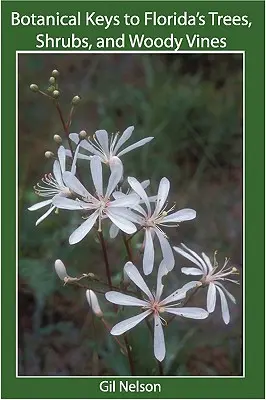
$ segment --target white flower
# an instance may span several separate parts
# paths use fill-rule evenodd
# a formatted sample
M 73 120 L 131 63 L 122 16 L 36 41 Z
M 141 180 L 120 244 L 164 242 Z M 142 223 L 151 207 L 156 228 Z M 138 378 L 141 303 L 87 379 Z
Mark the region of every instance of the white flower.
M 174 256 L 171 246 L 168 241 L 167 236 L 161 228 L 162 227 L 176 227 L 178 222 L 187 221 L 196 218 L 196 211 L 192 209 L 182 209 L 176 212 L 169 214 L 173 209 L 173 207 L 166 211 L 167 203 L 166 203 L 170 187 L 170 181 L 166 178 L 162 178 L 159 185 L 156 201 L 150 201 L 145 191 L 136 178 L 130 177 L 128 179 L 128 183 L 143 201 L 146 207 L 146 210 L 139 204 L 133 207 L 138 213 L 138 215 L 135 214 L 135 218 L 132 217 L 132 221 L 142 226 L 145 230 L 144 245 L 143 268 L 144 274 L 147 275 L 152 272 L 154 263 L 154 247 L 153 240 L 155 235 L 158 237 L 164 260 L 170 272 L 174 266 Z M 151 203 L 155 204 L 151 208 Z
M 80 147 L 88 151 L 90 154 L 99 156 L 102 162 L 111 165 L 114 160 L 115 156 L 119 158 L 123 155 L 151 141 L 154 137 L 148 137 L 141 140 L 127 147 L 120 151 L 119 150 L 122 146 L 131 136 L 135 126 L 129 126 L 123 133 L 120 138 L 119 133 L 111 134 L 110 141 L 106 130 L 97 130 L 94 134 L 92 139 L 85 139 L 81 141 L 77 133 L 71 133 L 69 136 L 71 140 L 78 144 L 80 143 Z M 91 159 L 91 157 L 81 154 L 77 157 Z M 68 153 L 68 155 L 72 155 Z
M 230 317 L 228 304 L 225 294 L 233 303 L 237 303 L 234 297 L 224 286 L 220 281 L 229 281 L 238 284 L 238 281 L 228 278 L 228 276 L 237 273 L 237 269 L 233 267 L 226 268 L 229 260 L 226 258 L 223 266 L 219 271 L 215 255 L 213 265 L 211 262 L 209 257 L 203 252 L 201 257 L 196 253 L 183 244 L 181 244 L 182 248 L 178 247 L 173 247 L 175 251 L 194 263 L 197 267 L 190 268 L 184 267 L 181 269 L 184 274 L 189 275 L 202 275 L 201 281 L 203 285 L 208 285 L 207 300 L 207 309 L 210 314 L 215 310 L 216 302 L 216 294 L 218 290 L 220 296 L 222 313 L 223 320 L 227 325 L 230 321 Z
M 38 196 L 44 197 L 48 197 L 50 199 L 39 202 L 28 208 L 28 210 L 33 211 L 37 210 L 46 206 L 50 205 L 49 209 L 36 221 L 36 225 L 43 221 L 56 207 L 52 203 L 55 196 L 69 197 L 71 193 L 69 189 L 63 180 L 63 174 L 66 168 L 66 151 L 64 147 L 60 146 L 58 150 L 58 160 L 55 160 L 53 166 L 53 173 L 47 174 L 42 178 L 42 183 L 38 183 L 34 188 L 35 192 Z M 76 169 L 76 160 L 79 148 L 79 145 L 76 150 L 74 158 L 71 169 L 72 173 L 75 173 Z
M 167 322 L 159 315 L 165 312 L 176 315 L 194 319 L 204 319 L 208 316 L 208 312 L 204 309 L 193 307 L 174 307 L 179 304 L 169 304 L 185 298 L 187 291 L 200 284 L 197 281 L 191 282 L 185 285 L 180 289 L 175 291 L 164 299 L 160 300 L 163 290 L 162 277 L 168 273 L 168 270 L 164 264 L 163 260 L 158 269 L 156 294 L 152 294 L 136 267 L 130 262 L 126 263 L 124 268 L 125 272 L 134 283 L 141 289 L 145 296 L 146 300 L 139 299 L 119 292 L 111 291 L 105 294 L 107 300 L 117 305 L 130 306 L 139 306 L 143 311 L 142 313 L 118 323 L 112 329 L 110 333 L 113 335 L 120 335 L 134 327 L 143 320 L 150 315 L 152 315 L 154 320 L 154 355 L 160 362 L 164 359 L 166 350 L 165 349 L 165 343 L 163 330 L 162 326 Z
M 96 316 L 100 318 L 103 317 L 103 313 L 100 307 L 96 294 L 91 290 L 86 290 L 86 297 L 89 304 L 93 312 Z
M 80 197 L 75 199 L 70 199 L 57 196 L 53 199 L 54 206 L 63 209 L 73 210 L 94 211 L 71 235 L 68 243 L 73 244 L 77 243 L 83 239 L 93 227 L 97 219 L 99 220 L 98 230 L 101 231 L 102 220 L 108 217 L 118 228 L 129 234 L 136 232 L 136 227 L 128 218 L 129 211 L 126 207 L 131 207 L 138 203 L 139 199 L 137 195 L 133 194 L 111 201 L 110 197 L 120 180 L 122 175 L 122 163 L 116 163 L 112 166 L 108 184 L 105 194 L 103 194 L 103 186 L 102 165 L 99 157 L 93 156 L 90 163 L 91 174 L 96 193 L 93 197 L 72 172 L 64 172 L 63 177 L 64 181 L 71 191 Z

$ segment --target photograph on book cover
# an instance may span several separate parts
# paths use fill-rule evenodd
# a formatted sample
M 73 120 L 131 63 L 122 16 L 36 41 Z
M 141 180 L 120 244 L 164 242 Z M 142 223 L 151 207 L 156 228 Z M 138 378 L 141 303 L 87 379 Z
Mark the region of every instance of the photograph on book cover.
M 134 51 L 94 53 L 19 51 L 17 55 L 17 167 L 18 233 L 17 276 L 17 377 L 106 377 L 149 376 L 190 377 L 245 377 L 245 306 L 243 220 L 244 196 L 244 113 L 245 61 L 244 53 L 239 51 L 138 53 Z M 150 391 L 160 389 L 155 382 Z

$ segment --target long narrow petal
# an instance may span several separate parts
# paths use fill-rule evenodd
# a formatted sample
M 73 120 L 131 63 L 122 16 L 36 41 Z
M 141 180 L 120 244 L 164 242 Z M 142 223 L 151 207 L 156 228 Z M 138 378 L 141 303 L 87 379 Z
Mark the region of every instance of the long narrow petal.
M 81 147 L 86 150 L 93 154 L 94 155 L 96 155 L 100 157 L 102 161 L 103 159 L 104 161 L 104 157 L 103 153 L 102 153 L 98 150 L 93 147 L 88 141 L 88 140 L 85 139 L 80 142 L 80 147 Z
M 169 271 L 166 266 L 164 260 L 162 260 L 160 264 L 158 269 L 157 280 L 156 293 L 155 298 L 158 302 L 162 294 L 164 286 L 162 282 L 163 277 L 168 274 Z
M 57 160 L 55 160 L 53 164 L 53 173 L 56 180 L 60 186 L 64 186 L 64 184 L 62 178 L 62 173 L 59 161 Z
M 144 145 L 152 140 L 155 137 L 147 137 L 127 147 L 117 154 L 118 157 L 120 157 L 125 154 L 139 147 Z
M 97 139 L 100 144 L 100 145 L 104 151 L 105 155 L 106 154 L 108 158 L 109 156 L 109 143 L 108 134 L 106 130 L 97 130 L 95 133 L 95 135 Z
M 167 199 L 170 188 L 170 183 L 168 179 L 164 177 L 165 178 L 162 178 L 159 185 L 156 203 L 156 204 L 153 216 L 154 215 L 158 215 L 164 206 Z
M 117 143 L 113 151 L 114 156 L 115 155 L 119 149 L 131 136 L 134 129 L 134 126 L 129 126 L 123 133 Z
M 162 252 L 166 267 L 168 268 L 168 271 L 170 271 L 174 268 L 175 262 L 175 261 L 172 249 L 168 241 L 162 233 L 157 229 L 155 229 L 156 234 L 159 240 Z
M 54 206 L 50 207 L 36 222 L 36 226 L 40 224 L 46 217 L 52 213 L 55 208 Z
M 66 160 L 66 154 L 64 146 L 61 145 L 58 150 L 58 157 L 62 173 L 65 172 Z
M 108 211 L 109 209 L 112 213 L 112 215 L 117 215 L 115 216 L 121 217 L 130 221 L 131 222 L 141 224 L 142 219 L 141 218 L 141 217 L 132 211 L 128 208 L 122 207 L 112 207 L 108 206 Z M 111 204 L 110 202 L 109 205 Z
M 202 256 L 208 268 L 209 272 L 212 272 L 213 268 L 212 264 L 211 263 L 210 258 L 204 253 L 202 253 Z
M 116 163 L 111 169 L 111 173 L 109 179 L 107 188 L 105 196 L 107 198 L 109 198 L 112 193 L 120 181 L 122 177 L 123 173 L 123 165 L 120 163 Z
M 200 285 L 198 281 L 191 281 L 184 285 L 183 286 L 183 287 L 175 291 L 160 302 L 161 305 L 166 305 L 171 303 L 182 299 L 186 297 L 187 292 L 193 288 L 194 288 Z
M 109 230 L 109 235 L 111 239 L 113 239 L 118 235 L 119 231 L 119 228 L 114 224 L 112 222 Z
M 37 203 L 33 205 L 28 208 L 29 211 L 34 211 L 46 206 L 47 205 L 48 205 L 52 203 L 52 199 L 47 200 L 43 201 Z
M 98 195 L 103 196 L 103 185 L 102 168 L 102 164 L 100 158 L 96 156 L 93 156 L 91 160 L 90 165 L 91 173 L 94 186 Z
M 75 175 L 76 173 L 76 166 L 77 160 L 79 157 L 79 152 L 80 146 L 79 144 L 76 148 L 74 155 L 74 157 L 72 163 L 71 170 L 70 172 Z
M 128 177 L 128 182 L 131 187 L 145 203 L 149 214 L 151 214 L 151 209 L 149 200 L 147 195 L 145 191 L 140 183 L 136 178 L 132 177 Z
M 88 233 L 91 230 L 99 215 L 99 211 L 97 209 L 93 214 L 88 217 L 85 222 L 84 222 L 71 234 L 69 238 L 69 242 L 71 245 L 80 242 Z
M 70 132 L 69 137 L 75 144 L 78 144 L 80 139 L 79 136 L 79 134 L 77 133 L 71 133 Z
M 144 247 L 143 264 L 143 271 L 145 275 L 147 275 L 151 273 L 153 269 L 154 263 L 154 249 L 153 240 L 150 229 L 148 228 L 146 228 L 145 233 L 145 243 Z
M 130 194 L 122 197 L 115 199 L 117 200 L 112 201 L 109 203 L 109 207 L 134 207 L 139 201 L 139 197 L 135 194 Z
M 82 210 L 87 209 L 87 203 L 80 201 L 60 196 L 58 196 L 58 195 L 54 197 L 52 201 L 54 206 L 55 206 L 60 209 L 73 210 Z
M 150 301 L 153 301 L 154 299 L 153 295 L 152 294 L 138 270 L 132 262 L 127 262 L 124 267 L 124 270 L 128 276 L 135 284 L 137 286 L 147 295 Z
M 154 354 L 157 360 L 162 361 L 165 357 L 166 352 L 164 335 L 161 321 L 158 315 L 154 315 Z
M 202 266 L 203 271 L 206 273 L 208 272 L 208 270 L 207 266 L 204 261 L 196 252 L 192 250 L 183 243 L 181 243 L 181 245 L 183 248 L 184 249 L 196 259 L 198 260 L 198 261 Z
M 230 321 L 230 315 L 227 301 L 225 296 L 223 292 L 219 286 L 217 286 L 217 289 L 219 293 L 221 301 L 222 316 L 225 323 L 226 324 L 228 324 Z
M 65 173 L 64 171 L 63 178 L 65 183 L 67 187 L 75 193 L 85 198 L 89 198 L 92 197 L 90 193 L 87 190 L 76 177 L 75 175 L 68 171 L 66 171 Z
M 196 216 L 196 212 L 195 210 L 186 208 L 187 209 L 183 209 L 179 210 L 176 212 L 166 216 L 162 219 L 162 223 L 176 223 L 191 220 L 195 218 Z
M 194 307 L 190 307 L 174 308 L 166 307 L 165 310 L 167 312 L 176 315 L 182 316 L 187 318 L 198 319 L 204 319 L 208 317 L 209 313 L 205 310 L 201 308 Z
M 207 309 L 209 313 L 212 313 L 214 311 L 216 303 L 216 288 L 214 283 L 210 282 L 209 285 L 207 295 Z
M 128 306 L 141 306 L 139 307 L 147 306 L 149 303 L 145 301 L 132 296 L 127 295 L 120 292 L 112 291 L 105 293 L 105 295 L 106 299 L 112 303 L 114 304 Z
M 106 210 L 106 214 L 115 225 L 124 232 L 128 234 L 132 234 L 135 233 L 137 229 L 135 225 L 129 220 L 121 215 L 117 213 L 115 213 L 114 209 L 109 208 Z
M 89 156 L 78 152 L 77 157 L 79 159 L 91 160 L 92 156 Z M 66 149 L 65 152 L 67 157 L 73 158 L 72 156 L 72 152 L 68 149 Z
M 218 285 L 224 292 L 234 304 L 236 304 L 236 300 L 234 296 L 226 289 L 222 283 L 215 281 L 215 285 Z
M 111 334 L 116 336 L 119 335 L 120 335 L 133 328 L 134 327 L 143 320 L 149 315 L 150 315 L 152 311 L 150 310 L 148 310 L 136 316 L 132 317 L 120 322 L 114 326 L 110 332 Z
M 196 258 L 189 253 L 182 249 L 183 248 L 177 247 L 173 247 L 174 250 L 181 255 L 191 261 L 195 264 L 201 269 L 204 274 L 205 272 L 206 267 L 207 266 L 203 267 L 203 261 L 201 262 Z M 206 272 L 207 274 L 207 271 Z
M 182 267 L 181 269 L 182 273 L 186 274 L 187 275 L 202 275 L 203 273 L 204 272 L 200 269 L 192 267 Z

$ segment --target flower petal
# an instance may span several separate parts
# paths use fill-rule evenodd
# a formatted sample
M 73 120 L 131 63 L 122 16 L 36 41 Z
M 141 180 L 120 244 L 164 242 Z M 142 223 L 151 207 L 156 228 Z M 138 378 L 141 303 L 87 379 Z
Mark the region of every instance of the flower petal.
M 70 132 L 69 137 L 75 144 L 78 144 L 80 139 L 79 136 L 79 134 L 77 133 L 71 133 Z
M 91 173 L 93 182 L 96 192 L 98 195 L 103 196 L 103 185 L 102 168 L 102 164 L 100 158 L 97 156 L 93 156 L 91 160 L 90 165 Z
M 108 158 L 110 153 L 109 150 L 109 143 L 108 134 L 106 130 L 97 130 L 95 133 L 97 140 L 104 151 L 105 155 L 106 154 Z
M 160 230 L 156 228 L 155 231 L 160 243 L 161 248 L 166 267 L 168 268 L 168 271 L 170 271 L 174 268 L 175 262 L 175 261 L 172 249 L 168 241 L 165 237 L 160 231 Z
M 77 160 L 79 157 L 79 152 L 80 146 L 79 144 L 76 148 L 74 155 L 74 160 L 73 158 L 71 169 L 71 173 L 75 175 L 76 173 L 76 166 Z
M 101 318 L 103 315 L 103 313 L 100 307 L 96 294 L 91 290 L 86 290 L 86 297 L 89 304 L 91 308 L 95 315 Z
M 65 171 L 63 175 L 63 179 L 67 187 L 75 193 L 85 198 L 89 198 L 92 197 L 90 193 L 87 190 L 76 177 L 75 175 L 68 171 Z
M 43 201 L 37 203 L 33 205 L 28 208 L 29 211 L 34 211 L 46 206 L 47 205 L 48 205 L 52 203 L 52 199 L 47 200 Z
M 127 262 L 124 267 L 124 270 L 128 276 L 135 284 L 137 286 L 147 295 L 150 301 L 152 301 L 155 299 L 154 298 L 151 292 L 145 282 L 143 278 L 140 274 L 138 270 L 132 262 Z
M 191 281 L 184 285 L 183 286 L 183 287 L 175 291 L 167 297 L 160 302 L 161 305 L 165 305 L 182 299 L 186 297 L 187 292 L 193 288 L 194 288 L 201 285 L 202 284 L 198 281 Z
M 209 272 L 212 272 L 213 268 L 212 264 L 211 263 L 210 258 L 204 253 L 202 253 L 202 256 L 208 268 Z
M 47 216 L 51 214 L 55 208 L 56 207 L 52 206 L 36 221 L 36 226 L 40 224 L 46 217 L 47 219 Z
M 128 234 L 132 234 L 136 232 L 137 229 L 135 225 L 129 220 L 125 217 L 120 214 L 121 213 L 116 213 L 115 209 L 109 208 L 108 209 L 107 207 L 106 214 L 115 225 L 124 232 Z
M 108 185 L 105 196 L 107 198 L 109 198 L 112 193 L 120 181 L 122 177 L 123 173 L 123 167 L 121 163 L 115 163 L 115 164 L 111 169 L 111 173 L 109 178 Z
M 87 218 L 85 222 L 84 222 L 71 234 L 69 238 L 69 242 L 71 245 L 80 242 L 88 233 L 91 230 L 99 215 L 99 211 L 97 210 Z
M 163 291 L 164 286 L 162 282 L 162 278 L 166 275 L 167 275 L 169 271 L 166 266 L 164 260 L 162 260 L 160 264 L 158 269 L 157 280 L 156 294 L 155 297 L 156 301 L 159 301 Z
M 115 146 L 115 148 L 113 150 L 113 154 L 115 155 L 119 149 L 131 136 L 134 129 L 134 126 L 129 126 L 123 133 Z
M 66 159 L 66 154 L 64 146 L 61 145 L 58 149 L 58 157 L 61 169 L 62 174 L 64 171 L 65 173 Z
M 162 324 L 159 316 L 155 314 L 154 317 L 154 354 L 157 360 L 162 361 L 165 357 L 166 352 L 164 336 Z
M 223 292 L 219 286 L 217 286 L 217 289 L 219 293 L 221 301 L 222 317 L 226 325 L 227 324 L 230 322 L 230 315 L 227 300 Z
M 147 195 L 145 191 L 138 180 L 136 178 L 132 177 L 128 177 L 128 182 L 131 187 L 144 202 L 145 203 L 149 214 L 151 214 L 151 209 L 149 200 Z
M 201 265 L 204 272 L 207 273 L 208 271 L 208 270 L 207 266 L 202 258 L 194 251 L 189 248 L 183 243 L 181 243 L 181 246 L 196 259 L 198 260 L 198 261 Z
M 135 194 L 128 194 L 130 195 L 125 195 L 109 203 L 109 207 L 134 207 L 139 201 L 139 197 Z
M 182 209 L 177 211 L 177 212 L 170 214 L 163 218 L 162 222 L 164 223 L 168 223 L 172 222 L 174 223 L 186 221 L 194 219 L 196 216 L 196 211 L 192 209 L 186 208 L 187 209 Z
M 209 313 L 212 313 L 214 311 L 216 303 L 216 288 L 214 283 L 210 282 L 209 285 L 207 295 L 207 309 Z
M 165 178 L 162 178 L 159 185 L 156 203 L 155 209 L 153 214 L 154 216 L 158 215 L 164 206 L 167 199 L 170 188 L 170 183 L 168 179 L 164 177 Z
M 64 278 L 68 278 L 68 276 L 65 265 L 64 264 L 60 259 L 57 259 L 54 264 L 55 270 L 59 278 L 63 281 L 66 279 Z
M 139 299 L 135 297 L 124 294 L 120 292 L 112 291 L 105 293 L 105 295 L 106 299 L 112 303 L 115 304 L 119 305 L 132 306 L 141 306 L 139 307 L 147 306 L 149 303 L 146 301 Z
M 132 317 L 120 322 L 114 326 L 110 332 L 111 334 L 116 336 L 119 335 L 120 335 L 133 328 L 134 327 L 148 316 L 152 311 L 150 310 L 148 310 L 136 316 Z
M 182 267 L 181 269 L 182 273 L 186 274 L 187 275 L 202 275 L 203 273 L 204 272 L 200 269 L 192 267 Z
M 109 235 L 111 239 L 113 239 L 118 235 L 119 231 L 119 228 L 114 224 L 112 222 L 109 230 Z
M 57 160 L 55 160 L 53 164 L 53 173 L 55 178 L 57 182 L 60 186 L 64 186 L 64 184 L 62 178 L 62 173 L 59 161 Z
M 60 209 L 73 210 L 84 210 L 84 208 L 87 208 L 87 203 L 82 202 L 82 201 L 71 199 L 56 195 L 53 199 L 53 205 Z
M 165 310 L 167 312 L 176 315 L 182 316 L 187 318 L 198 319 L 204 319 L 208 317 L 209 313 L 205 310 L 201 308 L 195 307 L 190 307 L 174 308 L 166 307 Z
M 94 155 L 95 155 L 99 156 L 102 161 L 105 161 L 105 159 L 104 155 L 91 144 L 89 142 L 87 139 L 85 139 L 80 142 L 80 147 L 88 151 Z
M 221 287 L 221 288 L 224 292 L 234 304 L 236 304 L 236 300 L 234 296 L 224 287 L 224 285 L 219 282 L 215 281 L 215 285 Z
M 118 157 L 120 157 L 125 154 L 139 147 L 144 145 L 152 140 L 155 137 L 147 137 L 127 147 L 117 154 Z
M 145 275 L 147 275 L 151 273 L 153 269 L 154 263 L 154 250 L 153 239 L 151 234 L 151 230 L 148 228 L 146 228 L 145 233 L 144 256 L 143 254 L 143 271 Z
M 197 257 L 195 256 L 192 256 L 190 253 L 179 247 L 173 247 L 174 250 L 181 255 L 191 261 L 195 264 L 201 269 L 204 274 L 206 273 L 207 275 L 207 270 L 206 266 L 203 261 L 204 260 L 199 261 L 198 259 L 199 257 L 197 254 Z M 196 255 L 196 253 L 194 254 Z M 203 266 L 204 264 L 204 268 Z

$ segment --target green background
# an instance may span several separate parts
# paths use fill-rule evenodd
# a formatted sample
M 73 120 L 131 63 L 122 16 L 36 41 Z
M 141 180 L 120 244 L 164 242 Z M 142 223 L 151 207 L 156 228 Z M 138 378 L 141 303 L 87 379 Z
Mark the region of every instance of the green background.
M 241 14 L 248 14 L 253 23 L 252 28 L 217 28 L 203 27 L 196 30 L 204 35 L 215 36 L 227 36 L 228 50 L 245 50 L 246 90 L 246 116 L 245 120 L 246 130 L 246 172 L 245 213 L 246 229 L 245 246 L 246 260 L 246 354 L 246 378 L 192 378 L 193 384 L 185 378 L 161 378 L 162 394 L 138 394 L 138 397 L 159 398 L 263 398 L 264 382 L 264 319 L 264 261 L 263 257 L 264 243 L 263 223 L 264 189 L 263 183 L 264 155 L 264 47 L 263 39 L 264 31 L 264 4 L 259 2 L 246 2 L 241 5 Z M 239 2 L 212 3 L 208 2 L 172 3 L 121 3 L 92 3 L 58 4 L 54 10 L 50 3 L 40 2 L 36 4 L 24 2 L 17 3 L 5 2 L 2 6 L 2 43 L 3 47 L 2 68 L 2 170 L 3 174 L 2 185 L 3 234 L 2 239 L 3 248 L 2 271 L 2 398 L 98 398 L 122 397 L 135 398 L 137 394 L 102 394 L 98 389 L 100 378 L 89 379 L 15 378 L 15 285 L 16 279 L 15 262 L 15 166 L 15 93 L 16 89 L 15 68 L 15 50 L 34 50 L 36 33 L 42 32 L 61 36 L 68 35 L 69 28 L 16 28 L 10 26 L 10 11 L 18 11 L 22 13 L 51 13 L 58 11 L 71 14 L 77 10 L 84 11 L 90 10 L 121 15 L 125 12 L 139 14 L 148 9 L 170 14 L 174 11 L 181 12 L 186 10 L 191 13 L 215 10 L 232 15 L 239 13 Z M 74 32 L 84 36 L 99 35 L 99 28 L 89 30 L 85 27 L 78 27 Z M 100 33 L 112 36 L 120 34 L 119 27 Z M 161 35 L 166 36 L 176 28 L 160 28 Z M 195 32 L 195 28 L 178 28 L 180 35 L 185 32 Z M 145 28 L 145 34 L 154 35 L 154 28 Z M 143 26 L 131 28 L 131 32 L 142 32 Z M 141 379 L 147 382 L 158 382 L 158 378 Z

